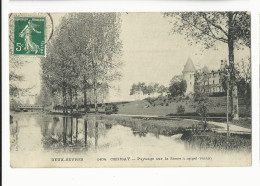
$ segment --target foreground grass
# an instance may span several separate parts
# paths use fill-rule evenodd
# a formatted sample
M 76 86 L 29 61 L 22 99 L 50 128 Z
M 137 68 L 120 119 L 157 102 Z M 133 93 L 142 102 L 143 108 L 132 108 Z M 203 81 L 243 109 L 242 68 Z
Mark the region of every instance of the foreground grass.
M 250 129 L 252 129 L 252 122 L 251 118 L 239 118 L 241 119 L 237 120 L 230 121 L 231 124 L 243 127 Z
M 222 150 L 227 151 L 225 150 L 238 151 L 244 151 L 251 152 L 251 135 L 243 135 L 231 134 L 229 138 L 227 138 L 226 134 L 221 134 L 209 131 L 205 132 L 199 131 L 184 131 L 183 135 L 182 135 L 181 139 L 186 142 L 186 146 L 187 144 L 190 148 L 211 149 L 215 149 Z

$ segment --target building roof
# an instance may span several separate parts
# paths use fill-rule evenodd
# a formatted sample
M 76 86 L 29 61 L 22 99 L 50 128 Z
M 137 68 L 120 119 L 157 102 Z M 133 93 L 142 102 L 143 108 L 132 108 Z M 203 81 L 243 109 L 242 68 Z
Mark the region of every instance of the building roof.
M 188 72 L 195 72 L 196 70 L 196 69 L 190 57 L 189 57 L 184 67 L 183 72 L 183 73 Z

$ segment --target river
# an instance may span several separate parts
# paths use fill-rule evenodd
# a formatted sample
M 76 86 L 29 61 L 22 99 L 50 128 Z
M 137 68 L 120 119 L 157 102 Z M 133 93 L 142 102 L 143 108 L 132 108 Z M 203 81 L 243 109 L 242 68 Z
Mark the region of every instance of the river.
M 104 167 L 159 166 L 247 166 L 251 164 L 251 152 L 226 152 L 209 149 L 192 148 L 180 139 L 181 134 L 170 136 L 166 136 L 150 132 L 124 126 L 117 123 L 102 120 L 97 122 L 90 117 L 87 121 L 81 118 L 66 117 L 58 115 L 52 115 L 37 113 L 19 113 L 14 115 L 13 123 L 10 124 L 10 140 L 11 162 L 11 167 Z

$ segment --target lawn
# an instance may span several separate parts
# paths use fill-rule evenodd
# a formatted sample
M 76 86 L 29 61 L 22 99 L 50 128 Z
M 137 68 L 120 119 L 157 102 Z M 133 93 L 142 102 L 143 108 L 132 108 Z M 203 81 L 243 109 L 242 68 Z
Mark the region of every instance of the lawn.
M 123 104 L 118 104 L 119 110 L 119 114 L 145 115 L 155 115 L 164 116 L 172 114 L 178 114 L 177 111 L 178 106 L 182 105 L 185 109 L 184 114 L 191 114 L 196 112 L 196 110 L 193 106 L 192 100 L 188 99 L 178 98 L 173 99 L 169 99 L 165 97 L 160 97 L 156 99 L 152 99 L 151 101 L 147 100 L 134 101 L 129 103 Z M 226 112 L 226 97 L 210 97 L 210 102 L 211 107 L 209 109 L 209 113 L 212 114 L 216 114 L 220 115 L 225 116 Z M 251 108 L 246 108 L 245 102 L 243 99 L 239 99 L 239 111 L 241 116 L 245 116 L 246 115 L 251 117 Z

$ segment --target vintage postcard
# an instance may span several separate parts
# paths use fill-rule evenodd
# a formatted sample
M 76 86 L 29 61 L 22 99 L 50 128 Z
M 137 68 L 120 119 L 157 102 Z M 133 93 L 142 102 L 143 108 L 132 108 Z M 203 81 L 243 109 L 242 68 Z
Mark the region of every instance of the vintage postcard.
M 104 13 L 13 13 L 9 15 L 9 31 L 10 123 L 10 166 L 14 168 L 23 167 L 155 167 L 208 166 L 251 166 L 251 55 L 251 17 L 250 12 L 158 12 L 144 13 L 126 12 Z

